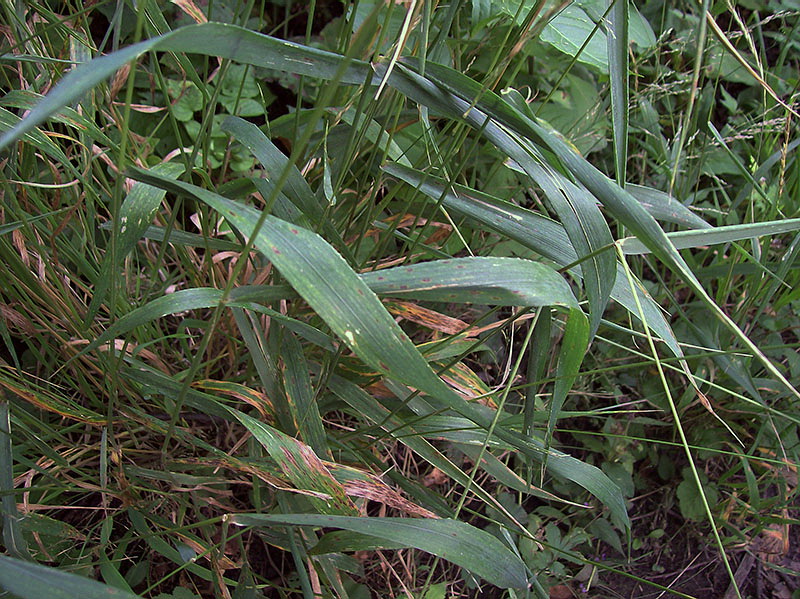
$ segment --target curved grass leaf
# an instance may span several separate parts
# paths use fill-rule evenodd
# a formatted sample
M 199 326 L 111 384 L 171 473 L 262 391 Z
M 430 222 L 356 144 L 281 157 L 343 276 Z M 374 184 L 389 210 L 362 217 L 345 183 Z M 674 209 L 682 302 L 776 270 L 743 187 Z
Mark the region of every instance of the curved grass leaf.
M 219 23 L 207 23 L 183 27 L 171 32 L 131 45 L 111 54 L 98 57 L 71 70 L 36 106 L 25 118 L 0 137 L 1 150 L 63 108 L 72 105 L 91 89 L 102 83 L 125 65 L 151 50 L 193 53 L 224 58 L 251 65 L 320 78 L 333 78 L 345 60 L 342 56 L 274 38 L 237 26 Z M 341 83 L 362 84 L 371 80 L 374 75 L 367 62 L 351 60 L 340 78 Z
M 67 168 L 74 177 L 79 178 L 80 174 L 71 163 L 60 147 L 56 144 L 40 130 L 32 128 L 26 131 L 23 135 L 24 140 L 44 153 L 54 159 Z M 3 108 L 0 108 L 0 131 L 8 131 L 21 126 L 24 120 Z
M 355 515 L 359 510 L 347 496 L 344 487 L 332 475 L 321 460 L 310 447 L 272 427 L 235 409 L 229 408 L 232 415 L 261 443 L 278 465 L 285 476 L 299 489 L 316 493 L 318 495 L 307 497 L 319 512 L 324 514 Z
M 213 308 L 219 304 L 223 296 L 223 290 L 208 288 L 196 288 L 181 290 L 158 298 L 133 310 L 114 323 L 81 351 L 79 355 L 92 351 L 101 345 L 140 326 L 168 315 L 196 309 Z M 250 299 L 244 300 L 239 299 L 240 294 L 266 303 L 286 298 L 285 287 L 260 286 L 256 289 L 250 288 L 240 288 L 234 289 L 226 305 L 230 307 L 237 307 L 252 310 L 269 316 L 313 343 L 327 349 L 333 349 L 334 345 L 329 337 L 314 327 L 270 309 Z
M 446 91 L 402 65 L 398 65 L 397 73 L 392 80 L 392 85 L 413 100 L 434 107 L 437 111 L 455 119 L 463 119 L 514 161 L 543 191 L 550 206 L 558 215 L 582 264 L 584 286 L 589 303 L 589 311 L 592 335 L 596 331 L 608 302 L 616 277 L 615 258 L 612 249 L 613 239 L 607 224 L 594 199 L 583 188 L 579 187 L 546 161 L 544 155 L 523 136 L 504 126 L 491 115 L 476 108 L 474 102 L 484 91 L 480 84 L 453 70 L 445 69 L 445 76 L 454 80 L 456 86 L 474 94 L 468 99 Z
M 516 258 L 490 257 L 469 257 L 427 262 L 363 273 L 360 277 L 376 294 L 444 302 L 464 302 L 513 306 L 552 306 L 556 305 L 578 308 L 578 303 L 566 281 L 553 269 L 543 264 Z
M 514 240 L 562 266 L 573 264 L 577 261 L 577 256 L 566 233 L 561 225 L 529 210 L 480 192 L 458 185 L 447 187 L 444 180 L 394 164 L 384 166 L 384 171 L 406 182 L 432 198 L 443 198 L 442 203 L 447 209 L 472 219 L 499 234 Z M 681 357 L 683 353 L 660 308 L 639 283 L 636 290 L 649 327 L 670 349 L 676 356 Z M 639 314 L 633 293 L 626 281 L 621 266 L 617 265 L 618 274 L 610 296 L 621 304 L 638 320 Z M 571 268 L 571 273 L 582 277 L 582 269 L 578 266 Z
M 271 527 L 285 525 L 324 527 L 343 529 L 376 538 L 376 542 L 385 542 L 391 547 L 412 547 L 435 555 L 462 567 L 501 588 L 522 588 L 528 585 L 525 565 L 519 557 L 493 535 L 460 521 L 448 519 L 378 518 L 308 515 L 303 514 L 291 515 L 237 514 L 229 517 L 229 521 L 235 525 Z
M 693 229 L 709 229 L 713 227 L 683 204 L 665 192 L 641 185 L 628 184 L 626 189 L 656 220 L 672 223 Z
M 375 295 L 332 247 L 316 234 L 271 216 L 267 216 L 261 229 L 252 241 L 257 249 L 268 257 L 300 295 L 363 362 L 380 373 L 428 394 L 438 402 L 487 430 L 492 429 L 493 412 L 481 406 L 466 402 L 439 378 Z M 257 210 L 187 183 L 173 181 L 146 171 L 134 170 L 133 174 L 140 180 L 165 187 L 173 192 L 188 195 L 211 206 L 246 237 L 252 237 L 254 227 L 262 215 Z M 576 460 L 567 464 L 561 461 L 561 474 L 588 490 L 609 507 L 618 525 L 627 527 L 629 521 L 619 488 L 598 469 Z M 498 427 L 494 432 L 497 436 L 534 459 L 541 460 L 543 448 L 517 432 Z
M 627 192 L 613 182 L 574 150 L 564 139 L 538 121 L 527 118 L 491 91 L 487 91 L 473 104 L 479 109 L 484 110 L 495 119 L 519 135 L 530 139 L 555 154 L 563 167 L 601 202 L 611 215 L 626 227 L 660 260 L 672 271 L 681 277 L 713 315 L 731 331 L 763 365 L 773 378 L 779 381 L 795 397 L 800 398 L 800 393 L 763 352 L 716 303 L 704 288 L 654 218 Z M 476 83 L 457 72 L 441 65 L 428 65 L 426 76 L 445 89 L 467 101 L 476 99 Z M 690 381 L 696 384 L 687 367 L 686 371 Z
M 51 599 L 74 599 L 78 597 L 85 599 L 139 599 L 139 596 L 114 587 L 108 586 L 96 581 L 56 569 L 25 561 L 18 560 L 7 556 L 0 556 L 0 588 L 21 599 L 40 599 L 44 597 Z

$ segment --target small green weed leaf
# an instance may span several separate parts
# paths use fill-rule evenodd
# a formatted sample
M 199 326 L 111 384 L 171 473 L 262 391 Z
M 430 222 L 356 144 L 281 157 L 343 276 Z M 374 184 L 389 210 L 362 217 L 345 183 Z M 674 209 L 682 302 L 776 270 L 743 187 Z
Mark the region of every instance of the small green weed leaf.
M 266 171 L 266 175 L 269 180 L 278 179 L 286 166 L 289 160 L 256 125 L 237 117 L 227 117 L 222 124 L 222 129 L 243 145 L 251 152 Z M 323 208 L 305 179 L 296 166 L 292 165 L 285 185 L 281 190 L 313 223 L 318 224 L 323 214 Z
M 695 521 L 704 521 L 707 517 L 697 480 L 694 478 L 690 469 L 686 468 L 683 473 L 685 478 L 678 486 L 676 491 L 679 502 L 679 506 L 682 514 L 685 518 Z M 705 476 L 702 476 L 701 485 L 709 505 L 716 505 L 718 501 L 717 485 L 708 481 Z
M 383 295 L 446 302 L 464 302 L 494 305 L 530 306 L 561 306 L 577 308 L 578 303 L 566 281 L 553 269 L 543 264 L 521 259 L 496 257 L 468 257 L 420 263 L 410 266 L 402 266 L 364 273 L 360 277 L 374 292 Z
M 230 517 L 231 523 L 242 526 L 262 526 L 293 525 L 338 528 L 370 536 L 388 543 L 393 547 L 413 547 L 445 559 L 502 588 L 521 588 L 527 586 L 527 577 L 524 564 L 518 556 L 493 535 L 460 521 L 448 519 L 384 518 L 371 518 L 310 515 L 283 515 L 237 514 Z
M 111 586 L 80 576 L 37 564 L 12 558 L 7 556 L 0 556 L 0 588 L 21 599 L 40 599 L 44 597 L 52 599 L 74 599 L 78 597 L 88 599 L 139 599 L 139 596 Z
M 570 4 L 545 26 L 541 34 L 541 40 L 570 56 L 576 57 L 579 61 L 596 67 L 605 72 L 609 72 L 609 61 L 605 28 L 596 24 L 606 11 L 607 5 L 604 0 L 582 0 Z M 631 5 L 630 9 L 630 40 L 642 47 L 649 47 L 656 43 L 655 36 L 648 22 Z M 585 42 L 583 51 L 578 53 Z M 585 41 L 591 36 L 587 44 Z

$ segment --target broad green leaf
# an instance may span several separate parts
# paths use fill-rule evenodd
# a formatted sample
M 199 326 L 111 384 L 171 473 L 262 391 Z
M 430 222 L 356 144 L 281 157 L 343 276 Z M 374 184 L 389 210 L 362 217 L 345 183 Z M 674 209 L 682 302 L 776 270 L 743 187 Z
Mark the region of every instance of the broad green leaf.
M 229 521 L 235 525 L 272 527 L 282 525 L 310 526 L 342 529 L 374 537 L 388 543 L 393 547 L 412 547 L 430 553 L 464 568 L 476 575 L 501 588 L 525 588 L 528 584 L 525 566 L 521 559 L 493 535 L 460 521 L 448 519 L 390 518 L 371 518 L 311 515 L 300 514 L 293 515 L 236 514 L 229 517 Z
M 99 582 L 53 568 L 0 555 L 0 588 L 20 599 L 74 599 L 79 597 L 83 599 L 139 599 L 138 595 L 132 594 L 121 589 L 105 585 Z
M 466 302 L 493 305 L 531 306 L 561 306 L 577 308 L 578 303 L 566 281 L 553 269 L 543 264 L 521 259 L 497 257 L 467 257 L 414 264 L 364 273 L 360 278 L 377 294 L 398 297 L 412 297 L 416 299 L 445 302 Z
M 607 72 L 609 67 L 606 43 L 606 38 L 601 26 L 597 25 L 581 7 L 577 1 L 566 6 L 555 18 L 550 21 L 541 32 L 540 39 L 567 55 L 577 57 L 578 61 L 594 66 L 602 71 Z
M 596 67 L 605 72 L 609 72 L 609 60 L 605 29 L 602 25 L 596 26 L 606 11 L 607 5 L 606 0 L 580 0 L 570 4 L 545 26 L 540 39 L 570 56 L 577 56 L 577 60 Z M 657 42 L 648 22 L 631 6 L 630 25 L 630 40 L 642 47 L 649 47 Z M 583 51 L 578 53 L 585 44 Z M 587 44 L 585 41 L 591 36 Z

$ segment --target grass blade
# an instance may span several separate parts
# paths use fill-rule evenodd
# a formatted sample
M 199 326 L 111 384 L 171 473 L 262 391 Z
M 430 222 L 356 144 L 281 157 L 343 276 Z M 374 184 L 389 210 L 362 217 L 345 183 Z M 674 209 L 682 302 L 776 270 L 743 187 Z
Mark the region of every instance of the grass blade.
M 724 226 L 696 231 L 682 231 L 666 234 L 677 250 L 683 249 L 714 245 L 769 235 L 776 235 L 800 230 L 800 218 L 782 220 Z M 618 242 L 626 255 L 646 254 L 652 251 L 638 239 L 634 237 L 628 237 Z
M 624 188 L 626 184 L 627 143 L 628 131 L 628 100 L 629 96 L 628 79 L 629 70 L 628 61 L 629 40 L 628 33 L 629 9 L 628 0 L 612 0 L 613 5 L 610 14 L 611 27 L 606 29 L 608 52 L 612 115 L 614 159 L 617 184 Z
M 386 542 L 391 547 L 413 547 L 440 557 L 462 567 L 501 588 L 521 588 L 527 586 L 526 568 L 520 558 L 494 536 L 463 522 L 449 519 L 359 518 L 297 514 L 291 515 L 236 514 L 228 517 L 231 523 L 241 526 L 263 526 L 292 525 L 337 528 L 371 536 L 378 542 Z
M 74 599 L 78 597 L 89 599 L 139 599 L 138 595 L 131 594 L 121 589 L 105 585 L 93 580 L 45 566 L 15 559 L 7 556 L 0 556 L 0 588 L 12 594 L 21 599 L 40 599 L 44 597 L 55 599 Z
M 469 257 L 428 262 L 364 273 L 360 277 L 376 294 L 441 302 L 462 302 L 511 306 L 561 306 L 577 308 L 578 303 L 566 281 L 553 269 L 543 264 L 517 258 L 487 257 Z

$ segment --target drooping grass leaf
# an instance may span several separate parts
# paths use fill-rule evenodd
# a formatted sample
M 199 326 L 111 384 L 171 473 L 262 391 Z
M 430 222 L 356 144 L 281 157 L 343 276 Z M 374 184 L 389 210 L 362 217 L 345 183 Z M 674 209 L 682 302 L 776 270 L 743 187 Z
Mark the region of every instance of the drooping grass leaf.
M 543 264 L 515 258 L 469 257 L 420 263 L 412 266 L 402 266 L 364 273 L 360 277 L 376 294 L 444 302 L 468 302 L 492 305 L 577 307 L 578 303 L 566 281 L 551 268 Z
M 447 519 L 383 518 L 360 518 L 298 514 L 294 515 L 237 514 L 229 517 L 232 523 L 241 526 L 270 526 L 291 525 L 338 528 L 374 537 L 377 542 L 384 541 L 391 547 L 413 547 L 432 554 L 458 565 L 502 588 L 521 588 L 527 586 L 527 577 L 524 565 L 520 558 L 494 536 L 463 522 Z
M 574 264 L 577 260 L 577 255 L 564 229 L 556 222 L 516 205 L 459 185 L 448 188 L 443 180 L 396 164 L 384 166 L 386 172 L 414 186 L 431 198 L 443 197 L 443 203 L 448 209 L 478 222 L 499 234 L 514 240 L 562 266 Z M 638 285 L 635 291 L 638 295 L 649 326 L 668 346 L 677 357 L 683 355 L 677 340 L 659 308 L 642 286 Z M 610 296 L 621 304 L 638 320 L 638 312 L 632 291 L 625 281 L 624 274 L 618 265 L 618 275 Z M 570 269 L 576 276 L 583 276 L 580 266 Z
M 261 229 L 253 240 L 254 246 L 268 257 L 301 296 L 362 361 L 377 371 L 426 393 L 448 408 L 486 429 L 492 426 L 492 412 L 465 401 L 438 377 L 374 294 L 335 251 L 319 235 L 267 215 Z M 135 171 L 136 178 L 203 201 L 216 210 L 247 238 L 262 215 L 254 209 L 190 184 L 173 181 L 145 171 Z M 576 460 L 575 464 L 567 465 L 562 462 L 564 476 L 589 490 L 611 509 L 618 524 L 627 526 L 628 518 L 618 487 L 597 469 Z M 494 434 L 538 461 L 542 456 L 542 447 L 514 431 L 497 428 Z
M 320 513 L 334 515 L 354 515 L 358 513 L 358 509 L 347 496 L 344 488 L 331 474 L 320 459 L 309 446 L 264 423 L 237 410 L 229 410 L 265 448 L 276 462 L 285 476 L 299 489 L 317 494 L 309 495 L 309 499 Z
M 73 599 L 77 597 L 89 599 L 139 599 L 138 595 L 132 594 L 121 589 L 105 585 L 99 582 L 53 568 L 0 555 L 0 588 L 21 599 L 40 599 L 44 597 L 55 599 Z

